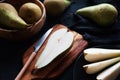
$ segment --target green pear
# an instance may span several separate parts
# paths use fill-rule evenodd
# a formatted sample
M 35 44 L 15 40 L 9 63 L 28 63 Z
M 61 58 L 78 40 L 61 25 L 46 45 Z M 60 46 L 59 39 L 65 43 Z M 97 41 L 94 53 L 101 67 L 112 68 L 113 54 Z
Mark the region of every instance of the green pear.
M 13 29 L 23 29 L 28 27 L 28 25 L 22 18 L 18 16 L 18 14 L 16 10 L 11 4 L 7 3 L 0 3 L 0 24 L 1 24 L 8 28 Z
M 98 25 L 103 26 L 108 26 L 114 23 L 115 22 L 118 15 L 118 12 L 116 8 L 114 8 L 116 7 L 112 5 L 107 3 L 103 3 L 101 4 L 100 4 L 92 6 L 85 7 L 77 10 L 76 13 L 77 14 L 78 14 L 85 17 L 90 19 L 97 23 Z
M 40 7 L 36 4 L 31 2 L 29 2 L 24 4 L 20 7 L 19 14 L 19 15 L 26 23 L 31 24 L 36 22 L 40 19 L 42 15 L 42 11 Z
M 67 7 L 71 4 L 71 1 L 69 0 L 44 0 L 44 4 L 46 8 L 47 13 L 52 16 L 57 16 L 64 12 Z
M 56 58 L 58 58 L 56 57 L 62 54 L 63 54 L 70 49 L 72 45 L 74 40 L 74 36 L 72 32 L 66 29 L 60 29 L 56 31 L 52 34 L 51 35 L 47 42 L 46 46 L 42 53 L 40 55 L 35 65 L 35 69 L 39 69 L 46 66 L 50 63 Z

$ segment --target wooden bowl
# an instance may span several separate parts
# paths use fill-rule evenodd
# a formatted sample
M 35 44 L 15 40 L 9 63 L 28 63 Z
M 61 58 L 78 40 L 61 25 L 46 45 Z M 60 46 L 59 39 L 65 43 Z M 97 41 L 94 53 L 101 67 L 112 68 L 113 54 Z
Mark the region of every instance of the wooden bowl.
M 34 24 L 23 30 L 9 30 L 1 28 L 0 29 L 0 37 L 11 41 L 24 41 L 29 39 L 40 31 L 44 24 L 46 17 L 46 11 L 44 6 L 42 2 L 38 0 L 5 0 L 7 1 L 3 1 L 11 4 L 18 10 L 19 10 L 20 6 L 25 3 L 30 2 L 32 2 L 38 5 L 42 10 L 42 17 Z

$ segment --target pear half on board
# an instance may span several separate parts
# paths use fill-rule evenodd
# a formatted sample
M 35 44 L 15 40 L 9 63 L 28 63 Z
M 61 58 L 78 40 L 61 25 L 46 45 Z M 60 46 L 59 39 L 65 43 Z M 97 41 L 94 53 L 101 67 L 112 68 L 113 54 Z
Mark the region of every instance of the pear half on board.
M 44 67 L 54 60 L 55 58 L 69 49 L 71 48 L 69 47 L 71 47 L 73 43 L 74 37 L 73 33 L 66 29 L 60 29 L 56 31 L 50 36 L 50 39 L 49 37 L 48 41 L 45 48 L 41 54 L 40 55 L 35 65 L 36 70 L 37 69 L 41 69 L 40 68 Z
M 83 36 L 80 34 L 74 31 L 70 30 L 69 28 L 67 28 L 68 27 L 60 24 L 57 24 L 53 26 L 53 30 L 43 44 L 43 46 L 40 49 L 37 54 L 35 58 L 29 66 L 25 72 L 24 75 L 23 75 L 21 80 L 33 80 L 34 79 L 35 80 L 36 79 L 36 80 L 53 80 L 60 76 L 74 61 L 78 55 L 79 56 L 83 50 L 88 45 L 88 42 L 86 40 L 84 40 Z M 31 54 L 34 51 L 34 44 L 25 53 L 24 57 L 23 57 L 23 63 L 25 64 Z M 40 67 L 36 65 L 37 64 L 37 62 L 40 57 L 43 56 L 44 58 L 40 59 L 41 60 L 43 59 L 43 61 L 39 61 L 42 62 L 42 64 L 40 64 Z M 49 55 L 46 55 L 45 54 L 43 55 L 42 53 L 43 53 L 43 51 L 46 49 L 47 50 L 46 48 L 49 46 L 49 48 L 48 48 L 48 52 L 46 51 L 47 54 Z M 57 37 L 58 40 L 59 41 L 59 43 L 61 43 L 61 44 L 56 43 L 56 38 L 52 37 L 54 35 L 55 37 Z M 53 58 L 50 58 L 51 55 L 53 57 L 53 54 L 55 54 L 54 56 L 57 56 Z M 51 62 L 50 61 L 46 63 L 44 63 L 46 60 L 48 61 L 48 60 L 51 60 Z M 55 45 L 59 45 L 59 46 L 55 46 Z M 50 39 L 51 39 L 51 42 L 50 42 Z M 43 65 L 43 62 L 45 65 Z M 73 37 L 73 35 L 75 36 Z M 61 36 L 61 38 L 59 38 Z M 60 47 L 60 45 L 62 46 Z M 51 50 L 49 48 L 51 48 Z M 57 54 L 55 54 L 56 52 Z M 36 42 L 35 42 L 36 45 Z M 49 58 L 49 59 L 46 58 Z M 75 38 L 73 39 L 73 38 Z M 48 44 L 49 43 L 49 45 Z M 52 44 L 50 45 L 50 44 Z M 58 49 L 60 49 L 58 50 Z M 61 51 L 59 52 L 59 51 Z M 52 52 L 50 53 L 50 52 Z M 52 59 L 54 59 L 52 60 Z M 59 32 L 59 33 L 58 32 Z M 53 40 L 54 40 L 54 41 Z M 52 42 L 53 41 L 53 42 Z M 49 53 L 48 52 L 49 52 Z M 54 52 L 54 53 L 53 52 Z M 58 53 L 57 52 L 58 52 Z M 45 56 L 44 55 L 45 55 Z M 45 61 L 44 60 L 45 60 Z M 36 66 L 35 65 L 36 65 Z

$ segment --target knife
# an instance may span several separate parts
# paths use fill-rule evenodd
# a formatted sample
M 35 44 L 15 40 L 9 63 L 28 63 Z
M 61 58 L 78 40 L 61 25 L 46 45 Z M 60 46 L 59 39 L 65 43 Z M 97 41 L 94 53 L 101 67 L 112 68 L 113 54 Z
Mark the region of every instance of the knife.
M 34 46 L 34 50 L 30 56 L 25 64 L 15 79 L 16 80 L 20 80 L 25 71 L 30 64 L 37 53 L 38 51 L 41 47 L 44 42 L 49 35 L 53 29 L 54 28 L 50 28 L 41 38 L 39 41 L 38 39 L 38 41 Z

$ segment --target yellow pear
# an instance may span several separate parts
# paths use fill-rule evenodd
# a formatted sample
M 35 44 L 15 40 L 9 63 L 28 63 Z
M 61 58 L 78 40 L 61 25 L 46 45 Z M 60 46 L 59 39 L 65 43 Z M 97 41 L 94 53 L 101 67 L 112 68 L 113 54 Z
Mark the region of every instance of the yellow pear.
M 19 12 L 19 16 L 25 20 L 28 24 L 31 24 L 36 22 L 40 19 L 42 15 L 42 11 L 40 7 L 36 4 L 31 2 L 30 2 L 23 4 L 20 8 Z

